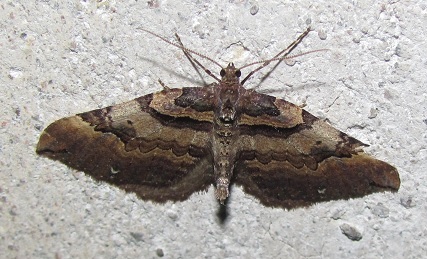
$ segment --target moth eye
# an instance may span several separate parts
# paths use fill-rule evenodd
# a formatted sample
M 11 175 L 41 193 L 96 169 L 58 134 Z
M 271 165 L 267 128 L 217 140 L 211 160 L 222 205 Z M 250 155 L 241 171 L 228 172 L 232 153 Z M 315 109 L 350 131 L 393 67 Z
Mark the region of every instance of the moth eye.
M 238 69 L 235 73 L 235 74 L 236 77 L 240 77 L 241 75 L 241 71 L 239 70 Z
M 226 73 L 224 69 L 221 69 L 220 74 L 221 77 L 224 77 Z

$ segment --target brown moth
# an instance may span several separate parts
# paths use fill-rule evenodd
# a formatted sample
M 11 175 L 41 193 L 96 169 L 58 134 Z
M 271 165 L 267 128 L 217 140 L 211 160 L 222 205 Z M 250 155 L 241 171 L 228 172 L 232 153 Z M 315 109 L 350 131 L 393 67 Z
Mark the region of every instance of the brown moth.
M 231 63 L 220 71 L 221 80 L 205 69 L 207 73 L 219 82 L 203 87 L 190 87 L 179 89 L 171 89 L 163 85 L 163 91 L 146 95 L 125 103 L 83 113 L 56 121 L 47 127 L 41 136 L 36 150 L 38 154 L 60 161 L 73 168 L 83 171 L 96 179 L 110 183 L 145 200 L 160 202 L 185 200 L 194 192 L 207 190 L 211 184 L 215 184 L 215 196 L 222 205 L 229 196 L 230 183 L 234 183 L 242 187 L 245 192 L 254 196 L 264 205 L 289 209 L 305 206 L 324 201 L 354 198 L 381 191 L 398 191 L 400 184 L 398 172 L 393 166 L 369 156 L 362 151 L 363 143 L 334 128 L 298 106 L 281 99 L 243 88 L 243 83 L 254 73 L 275 60 L 280 61 L 289 57 L 288 55 L 309 32 L 308 28 L 300 37 L 287 48 L 271 59 L 246 65 L 242 68 L 255 64 L 262 64 L 240 82 L 241 71 Z M 184 47 L 181 42 L 177 44 L 146 30 L 141 29 L 183 50 L 189 59 L 204 68 L 190 53 L 200 56 L 220 65 L 211 59 Z

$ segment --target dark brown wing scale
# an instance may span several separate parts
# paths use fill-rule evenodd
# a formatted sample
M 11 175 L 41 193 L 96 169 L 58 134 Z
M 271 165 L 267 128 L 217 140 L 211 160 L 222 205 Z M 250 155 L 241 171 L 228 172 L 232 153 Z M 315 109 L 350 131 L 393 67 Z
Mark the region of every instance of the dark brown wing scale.
M 170 90 L 144 96 L 123 104 L 96 110 L 61 119 L 48 126 L 41 136 L 37 148 L 37 153 L 62 162 L 71 167 L 85 172 L 95 178 L 115 185 L 127 191 L 134 192 L 142 198 L 159 202 L 183 200 L 187 198 L 194 192 L 207 189 L 213 181 L 212 164 L 208 141 L 212 123 L 191 119 L 185 113 L 191 114 L 192 107 L 184 109 L 173 104 L 174 98 L 165 103 L 160 100 L 172 95 L 181 95 L 182 89 L 170 89 Z M 198 92 L 208 90 L 207 88 L 198 88 Z M 179 117 L 172 114 L 179 114 Z
M 328 124 L 296 106 L 288 102 L 257 93 L 250 93 L 252 97 L 245 99 L 248 103 L 255 94 L 261 99 L 266 98 L 270 101 L 268 106 L 264 101 L 264 107 L 277 105 L 276 121 L 292 121 L 288 115 L 288 110 L 293 110 L 293 114 L 301 114 L 301 123 L 283 123 L 283 127 L 279 127 L 276 123 L 257 125 L 250 125 L 242 124 L 240 132 L 241 145 L 238 159 L 235 170 L 235 183 L 242 186 L 244 191 L 255 196 L 266 206 L 280 207 L 289 209 L 304 206 L 323 201 L 360 197 L 371 193 L 388 190 L 395 191 L 399 189 L 400 183 L 399 176 L 395 168 L 386 163 L 366 155 L 361 149 L 365 144 L 335 129 Z M 265 109 L 265 113 L 259 112 L 246 121 L 257 121 L 257 116 L 264 116 L 273 109 L 254 107 L 253 109 L 259 111 Z M 250 105 L 242 104 L 243 107 L 257 106 L 255 102 Z

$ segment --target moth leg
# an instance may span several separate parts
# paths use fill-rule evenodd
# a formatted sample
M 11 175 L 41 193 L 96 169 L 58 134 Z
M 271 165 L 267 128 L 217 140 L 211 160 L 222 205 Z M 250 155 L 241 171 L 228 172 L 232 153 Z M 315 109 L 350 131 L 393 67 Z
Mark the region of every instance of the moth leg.
M 170 87 L 169 87 L 164 83 L 160 80 L 162 79 L 158 79 L 159 84 L 165 89 L 163 90 L 165 90 L 169 91 L 170 89 Z

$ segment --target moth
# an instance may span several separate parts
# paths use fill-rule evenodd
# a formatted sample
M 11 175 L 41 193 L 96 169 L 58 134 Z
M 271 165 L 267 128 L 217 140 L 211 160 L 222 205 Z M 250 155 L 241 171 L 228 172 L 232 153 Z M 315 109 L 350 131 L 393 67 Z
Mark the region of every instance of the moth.
M 208 57 L 184 47 L 178 38 L 179 44 L 170 41 L 152 32 L 141 29 L 183 50 L 185 55 L 202 68 L 218 82 L 202 87 L 169 88 L 161 82 L 163 91 L 142 96 L 128 102 L 79 114 L 56 121 L 47 127 L 41 135 L 36 150 L 38 154 L 63 163 L 75 169 L 83 171 L 97 180 L 103 181 L 135 194 L 142 199 L 162 203 L 169 201 L 183 201 L 196 192 L 205 191 L 213 184 L 215 188 L 215 197 L 223 205 L 230 194 L 230 184 L 241 186 L 245 192 L 256 197 L 263 205 L 288 209 L 312 205 L 318 202 L 359 197 L 376 192 L 397 191 L 400 185 L 399 174 L 393 166 L 367 155 L 362 149 L 366 144 L 341 132 L 298 106 L 287 101 L 244 88 L 243 85 L 252 74 L 274 61 L 280 61 L 290 58 L 289 54 L 308 33 L 309 28 L 284 50 L 271 59 L 252 63 L 240 68 L 231 63 L 220 70 L 220 79 L 201 65 L 191 54 L 207 59 L 221 67 L 221 65 Z M 241 69 L 255 64 L 261 64 L 241 81 Z

